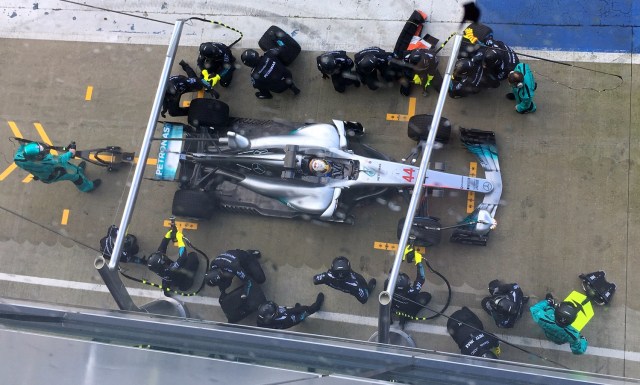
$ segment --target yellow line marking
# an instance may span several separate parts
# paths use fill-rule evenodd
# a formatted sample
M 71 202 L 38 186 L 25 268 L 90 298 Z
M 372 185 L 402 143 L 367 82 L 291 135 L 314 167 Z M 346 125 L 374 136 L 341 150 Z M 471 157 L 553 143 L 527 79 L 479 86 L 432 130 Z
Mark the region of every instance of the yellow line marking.
M 85 97 L 85 101 L 90 101 L 92 97 L 93 87 L 94 86 L 88 86 L 86 92 Z
M 407 116 L 411 117 L 415 115 L 416 99 L 417 98 L 411 97 L 410 96 L 408 112 Z
M 390 120 L 397 121 L 399 120 L 399 114 L 392 114 L 388 113 L 386 116 L 386 120 Z
M 14 136 L 19 138 L 23 138 L 23 137 L 15 122 L 13 121 L 8 121 L 8 123 L 12 131 Z
M 36 122 L 33 122 L 34 126 L 38 132 L 44 142 L 50 146 L 54 146 L 53 145 L 43 127 L 40 123 Z M 51 150 L 52 155 L 56 155 L 58 154 L 56 150 Z
M 374 249 L 390 251 L 397 251 L 398 249 L 398 244 L 396 243 L 391 243 L 379 242 L 375 241 L 373 245 Z M 418 252 L 422 253 L 426 253 L 426 248 L 420 246 L 415 248 Z
M 386 120 L 397 121 L 409 121 L 410 118 L 415 115 L 416 99 L 417 98 L 411 97 L 409 99 L 409 105 L 407 114 L 394 114 L 388 113 L 386 116 Z
M 69 209 L 64 209 L 62 214 L 61 225 L 67 225 L 69 214 Z
M 0 181 L 2 181 L 12 172 L 17 168 L 17 164 L 13 163 L 7 167 L 0 175 Z
M 190 106 L 190 101 L 186 100 L 182 102 L 182 107 L 187 108 Z
M 21 181 L 24 183 L 28 183 L 32 181 L 33 180 L 33 176 L 34 175 L 30 174 Z
M 204 90 L 199 90 L 197 93 L 197 98 L 203 98 L 204 96 Z
M 157 163 L 157 159 L 155 158 L 148 158 L 146 164 L 149 165 L 156 165 Z M 139 159 L 138 157 L 134 157 L 134 163 L 137 163 Z
M 466 210 L 468 214 L 473 212 L 475 209 L 475 192 L 471 191 L 468 192 L 467 201 L 467 206 Z M 476 177 L 477 173 L 477 162 L 470 162 L 470 167 L 469 176 L 472 177 Z
M 189 230 L 197 230 L 198 226 L 198 224 L 196 223 L 188 222 L 176 221 L 176 227 L 180 230 L 186 229 Z M 169 220 L 164 220 L 164 227 L 170 228 L 171 224 Z

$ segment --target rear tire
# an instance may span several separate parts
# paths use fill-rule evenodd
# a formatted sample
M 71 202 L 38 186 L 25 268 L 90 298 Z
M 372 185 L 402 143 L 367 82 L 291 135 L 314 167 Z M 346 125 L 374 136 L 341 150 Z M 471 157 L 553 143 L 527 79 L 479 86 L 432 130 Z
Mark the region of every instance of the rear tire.
M 433 119 L 433 115 L 423 114 L 415 115 L 410 118 L 408 124 L 408 137 L 413 140 L 419 141 L 427 139 L 430 129 L 431 124 Z M 441 117 L 435 141 L 444 144 L 448 143 L 451 135 L 451 124 L 448 119 Z
M 212 195 L 206 192 L 198 190 L 180 189 L 175 192 L 172 205 L 172 215 L 177 216 L 198 219 L 208 220 L 212 217 L 215 207 L 215 203 Z
M 189 124 L 195 127 L 213 127 L 226 125 L 229 118 L 229 107 L 226 103 L 214 99 L 202 98 L 192 99 L 189 109 L 188 118 Z

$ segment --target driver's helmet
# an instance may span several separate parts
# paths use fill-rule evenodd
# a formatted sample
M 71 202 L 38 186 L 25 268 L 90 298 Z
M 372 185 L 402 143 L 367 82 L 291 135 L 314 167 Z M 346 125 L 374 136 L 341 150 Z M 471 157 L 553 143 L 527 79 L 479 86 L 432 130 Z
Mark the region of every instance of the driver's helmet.
M 314 158 L 309 163 L 309 170 L 314 173 L 326 174 L 326 173 L 330 172 L 331 168 L 330 164 L 325 160 L 324 159 Z
M 406 291 L 410 289 L 411 283 L 409 276 L 405 273 L 400 273 L 397 278 L 396 283 L 396 290 L 399 291 Z
M 241 55 L 241 61 L 246 65 L 250 67 L 254 67 L 257 65 L 260 58 L 260 54 L 255 50 L 251 49 L 246 49 Z
M 324 54 L 322 55 L 321 55 L 319 63 L 321 68 L 324 73 L 328 74 L 332 74 L 336 71 L 337 67 L 337 63 L 335 58 L 332 55 L 328 54 Z
M 579 310 L 575 304 L 567 301 L 564 301 L 556 307 L 554 314 L 555 316 L 555 322 L 558 326 L 563 327 L 569 326 L 576 320 Z
M 42 159 L 46 154 L 45 148 L 40 144 L 36 142 L 32 142 L 27 144 L 24 148 L 25 159 L 26 158 L 31 160 L 36 159 Z
M 505 296 L 498 296 L 493 299 L 491 303 L 493 309 L 501 313 L 506 314 L 517 314 L 517 308 L 516 303 L 509 298 Z
M 375 56 L 372 54 L 368 54 L 363 57 L 357 64 L 358 70 L 366 74 L 372 73 L 376 68 L 375 61 Z
M 152 253 L 149 258 L 147 264 L 148 268 L 153 272 L 157 274 L 161 274 L 165 268 L 168 261 L 168 257 L 160 251 L 155 251 L 157 252 Z
M 262 321 L 263 323 L 268 324 L 272 322 L 275 318 L 277 313 L 278 306 L 274 301 L 269 301 L 259 306 L 258 311 L 258 319 Z
M 339 256 L 334 259 L 330 269 L 333 274 L 338 278 L 344 279 L 348 276 L 351 271 L 350 262 L 347 258 L 343 256 Z
M 217 286 L 223 278 L 223 276 L 219 268 L 215 268 L 206 273 L 205 278 L 205 282 L 210 286 Z
M 485 51 L 484 56 L 484 62 L 486 66 L 491 68 L 496 67 L 501 64 L 500 63 L 501 59 L 499 53 L 494 49 L 489 49 Z

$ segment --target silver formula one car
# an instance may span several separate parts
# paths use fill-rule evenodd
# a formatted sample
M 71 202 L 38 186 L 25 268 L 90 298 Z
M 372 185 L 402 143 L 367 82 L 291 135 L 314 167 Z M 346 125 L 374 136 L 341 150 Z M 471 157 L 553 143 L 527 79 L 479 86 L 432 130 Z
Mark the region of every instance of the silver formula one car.
M 211 99 L 197 99 L 192 102 L 189 118 L 190 131 L 182 141 L 181 151 L 166 151 L 168 145 L 161 145 L 161 156 L 165 154 L 164 165 L 175 164 L 178 156 L 180 165 L 177 177 L 180 187 L 173 198 L 173 215 L 208 220 L 216 209 L 288 218 L 303 218 L 334 222 L 353 223 L 352 209 L 361 203 L 409 189 L 415 184 L 418 167 L 405 163 L 396 162 L 358 140 L 365 132 L 360 123 L 336 120 L 331 123 L 316 123 L 297 126 L 281 122 L 228 117 L 228 107 L 221 102 Z M 484 244 L 489 228 L 477 224 L 485 224 L 487 216 L 493 218 L 500 200 L 502 184 L 493 132 L 461 128 L 461 142 L 479 158 L 485 174 L 484 179 L 429 170 L 424 182 L 427 187 L 472 191 L 484 194 L 484 199 L 475 212 L 456 227 L 456 232 L 466 233 L 457 241 Z M 423 144 L 429 130 L 430 116 L 420 115 L 412 118 L 409 125 L 409 136 Z M 422 220 L 418 217 L 414 235 L 427 234 L 427 244 L 433 243 L 433 233 L 441 230 L 436 219 Z M 443 118 L 437 140 L 447 140 L 451 127 Z M 164 132 L 168 133 L 176 128 L 176 124 L 165 123 Z M 176 174 L 169 173 L 172 180 Z

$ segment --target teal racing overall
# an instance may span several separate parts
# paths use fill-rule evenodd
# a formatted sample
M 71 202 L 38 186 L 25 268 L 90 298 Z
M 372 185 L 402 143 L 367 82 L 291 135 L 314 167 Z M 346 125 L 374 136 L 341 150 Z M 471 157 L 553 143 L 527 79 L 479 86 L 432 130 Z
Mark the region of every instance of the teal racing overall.
M 530 310 L 533 320 L 542 328 L 547 338 L 554 343 L 559 344 L 569 343 L 572 353 L 579 355 L 585 353 L 589 342 L 581 335 L 579 331 L 572 326 L 561 327 L 555 323 L 555 308 L 545 300 L 543 300 L 531 307 Z
M 515 67 L 514 72 L 518 72 L 522 73 L 524 78 L 519 88 L 517 85 L 512 85 L 512 91 L 515 96 L 515 99 L 517 103 L 516 108 L 517 112 L 522 114 L 535 112 L 537 108 L 534 102 L 533 102 L 535 91 L 537 87 L 533 74 L 528 64 L 524 63 L 520 63 Z
M 77 188 L 83 192 L 89 192 L 93 190 L 94 186 L 92 181 L 86 178 L 84 174 L 83 169 L 69 162 L 73 155 L 70 151 L 58 156 L 54 156 L 49 153 L 45 155 L 43 159 L 39 160 L 31 160 L 26 158 L 24 151 L 25 143 L 19 147 L 14 156 L 14 161 L 17 166 L 31 173 L 35 179 L 47 184 L 53 183 L 64 180 L 72 181 Z

